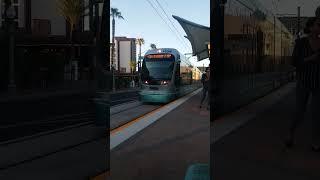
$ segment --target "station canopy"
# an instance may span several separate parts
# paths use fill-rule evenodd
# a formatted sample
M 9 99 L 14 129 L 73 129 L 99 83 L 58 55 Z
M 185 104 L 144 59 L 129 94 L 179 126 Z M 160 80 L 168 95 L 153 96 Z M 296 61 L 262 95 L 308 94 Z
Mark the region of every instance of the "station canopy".
M 208 49 L 210 46 L 210 28 L 202 25 L 197 24 L 179 17 L 173 15 L 173 19 L 174 17 L 180 24 L 184 30 L 187 35 L 188 36 L 184 36 L 190 41 L 192 48 L 193 53 L 192 51 L 193 56 L 197 56 L 198 60 L 199 61 L 200 61 L 209 57 L 209 54 Z

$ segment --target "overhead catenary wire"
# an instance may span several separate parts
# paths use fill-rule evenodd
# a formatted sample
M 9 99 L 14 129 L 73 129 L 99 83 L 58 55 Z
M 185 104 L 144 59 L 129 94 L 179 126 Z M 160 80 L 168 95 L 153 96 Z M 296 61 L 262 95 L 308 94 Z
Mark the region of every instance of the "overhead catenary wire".
M 272 2 L 274 14 L 279 14 L 279 7 L 278 4 L 279 6 L 279 1 L 277 0 L 272 0 Z M 277 2 L 276 3 L 276 1 L 277 1 Z
M 168 21 L 164 20 L 166 19 L 162 17 L 164 21 L 165 21 L 167 25 L 171 30 L 171 31 L 176 37 L 180 42 L 183 47 L 184 45 L 185 50 L 188 51 L 189 49 L 188 45 L 184 42 L 182 36 L 184 35 L 180 35 L 179 32 L 177 34 L 176 31 L 174 31 L 175 26 L 174 25 L 172 26 L 171 27 L 170 22 L 172 25 L 173 23 L 169 20 L 171 19 L 167 17 L 167 20 L 168 18 L 170 23 L 169 24 Z M 166 16 L 166 13 L 159 2 L 156 3 L 158 3 L 158 7 L 160 7 Z M 159 14 L 161 14 L 160 12 Z
M 163 2 L 171 14 L 173 14 L 175 13 L 172 13 L 172 9 L 169 8 L 171 7 L 175 7 L 173 6 L 169 6 L 168 2 L 166 1 L 168 0 L 163 0 L 160 2 Z M 197 64 L 197 57 L 196 56 L 192 56 L 191 59 L 193 59 Z M 185 33 L 184 32 L 183 30 L 182 33 L 181 32 L 181 31 L 178 31 L 182 34 Z M 188 39 L 183 39 L 186 41 L 189 43 L 190 42 L 186 40 Z M 231 2 L 229 1 L 228 1 L 229 3 Z M 192 50 L 191 51 L 192 53 Z M 208 61 L 208 58 L 207 59 Z
M 313 0 L 313 7 L 315 8 L 314 12 L 316 11 L 316 10 L 320 5 L 320 1 L 318 0 Z M 315 14 L 316 13 L 314 13 L 314 14 Z
M 159 2 L 158 0 L 155 0 L 161 9 L 164 13 L 167 18 L 170 22 L 176 31 L 179 38 L 180 36 L 182 38 L 183 34 L 182 36 L 181 34 L 177 28 L 174 24 L 171 19 L 166 12 L 163 7 Z M 185 46 L 189 48 L 189 47 L 184 40 L 186 39 L 182 39 L 182 43 L 183 42 Z
M 146 0 L 154 10 L 157 14 L 165 23 L 169 28 L 170 30 L 174 35 L 177 39 L 179 41 L 180 41 L 182 40 L 178 38 L 178 37 L 174 32 L 171 27 L 167 22 L 160 14 L 158 11 L 151 2 L 150 0 Z M 188 51 L 188 49 L 185 47 L 183 47 L 187 49 L 184 49 Z M 182 44 L 183 46 L 183 43 Z

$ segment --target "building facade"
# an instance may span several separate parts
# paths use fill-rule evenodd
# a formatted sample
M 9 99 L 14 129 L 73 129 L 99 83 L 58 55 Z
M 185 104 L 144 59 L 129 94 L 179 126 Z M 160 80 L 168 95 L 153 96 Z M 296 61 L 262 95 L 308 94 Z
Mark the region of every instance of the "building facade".
M 102 4 L 92 4 L 90 0 L 84 0 L 85 11 L 85 15 L 81 19 L 73 33 L 73 43 L 70 42 L 70 26 L 63 16 L 59 13 L 56 0 L 10 0 L 16 11 L 16 17 L 14 21 L 16 22 L 16 31 L 14 35 L 15 39 L 15 55 L 14 59 L 15 65 L 15 78 L 17 89 L 50 88 L 59 87 L 71 84 L 69 81 L 76 81 L 80 83 L 92 79 L 93 73 L 94 63 L 93 63 L 95 28 L 101 18 Z M 9 59 L 8 58 L 9 50 L 7 45 L 9 41 L 6 31 L 5 20 L 5 0 L 0 0 L 0 53 L 2 57 L 0 61 L 0 92 L 6 91 L 8 82 Z M 98 9 L 97 13 L 94 11 Z M 73 85 L 78 83 L 72 83 Z
M 131 73 L 132 71 L 130 66 L 130 62 L 136 62 L 136 40 L 135 38 L 119 37 L 115 37 L 115 55 L 114 62 L 111 62 L 111 64 L 114 64 L 115 70 L 120 73 Z
M 11 0 L 16 12 L 16 17 L 14 21 L 16 22 L 17 26 L 20 31 L 31 32 L 35 33 L 41 29 L 49 29 L 48 34 L 53 35 L 66 35 L 67 30 L 68 26 L 64 18 L 59 14 L 57 6 L 57 1 L 49 0 Z M 78 26 L 82 31 L 90 31 L 92 27 L 95 20 L 93 17 L 95 13 L 95 5 L 91 3 L 91 0 L 83 0 L 84 4 L 86 8 L 83 16 Z M 5 19 L 5 0 L 0 0 L 0 28 L 3 28 Z M 101 17 L 102 7 L 102 3 L 97 5 L 99 17 Z M 45 27 L 49 25 L 49 27 Z

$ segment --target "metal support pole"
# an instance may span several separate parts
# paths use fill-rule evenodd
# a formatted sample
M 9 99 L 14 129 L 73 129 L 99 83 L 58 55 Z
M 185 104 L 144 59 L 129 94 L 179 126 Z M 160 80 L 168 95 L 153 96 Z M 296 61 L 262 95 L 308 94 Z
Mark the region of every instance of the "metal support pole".
M 275 71 L 276 63 L 276 16 L 274 16 L 274 43 L 273 48 L 274 46 L 274 51 L 273 66 L 273 73 Z
M 300 12 L 301 8 L 299 5 L 297 9 L 298 11 L 298 17 L 297 28 L 298 34 L 298 38 L 300 38 Z

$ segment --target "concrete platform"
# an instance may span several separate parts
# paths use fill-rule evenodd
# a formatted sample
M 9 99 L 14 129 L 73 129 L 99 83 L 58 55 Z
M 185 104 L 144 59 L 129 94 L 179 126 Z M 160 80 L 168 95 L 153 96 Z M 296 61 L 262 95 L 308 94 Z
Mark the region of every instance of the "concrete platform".
M 297 132 L 297 142 L 295 147 L 291 149 L 284 148 L 284 140 L 288 132 L 291 119 L 295 118 L 295 93 L 294 84 L 288 84 L 294 88 L 281 96 L 270 96 L 269 100 L 276 103 L 269 104 L 269 107 L 261 111 L 243 125 L 236 128 L 231 132 L 216 140 L 211 149 L 214 155 L 213 159 L 213 180 L 253 179 L 266 180 L 281 180 L 285 179 L 298 180 L 316 180 L 320 179 L 320 154 L 311 151 L 310 147 L 311 141 L 311 131 L 310 112 L 307 112 L 306 118 Z M 275 94 L 288 90 L 287 86 L 278 90 Z M 261 103 L 263 105 L 269 103 Z M 255 110 L 260 109 L 255 107 Z
M 121 144 L 111 150 L 111 168 L 110 179 L 125 180 L 143 180 L 184 179 L 189 166 L 196 163 L 205 163 L 209 164 L 210 152 L 210 112 L 205 109 L 199 109 L 200 97 L 201 93 L 197 93 L 187 101 L 160 118 L 156 121 Z
M 211 143 L 214 143 L 230 133 L 231 133 L 247 123 L 249 121 L 279 102 L 293 90 L 295 86 L 295 83 L 290 83 L 278 90 L 269 94 L 266 96 L 257 100 L 246 106 L 245 106 L 238 110 L 234 112 L 227 114 L 220 118 L 216 120 L 212 123 L 211 134 Z

